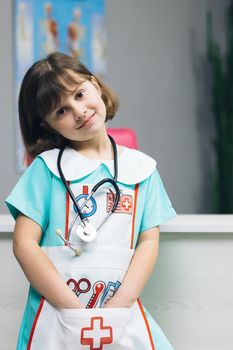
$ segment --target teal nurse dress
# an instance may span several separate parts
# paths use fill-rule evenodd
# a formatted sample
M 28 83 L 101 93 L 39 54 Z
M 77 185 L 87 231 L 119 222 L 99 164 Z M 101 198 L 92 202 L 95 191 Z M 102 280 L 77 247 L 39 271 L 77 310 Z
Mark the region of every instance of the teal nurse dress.
M 5 202 L 14 218 L 21 212 L 40 225 L 42 230 L 41 247 L 51 260 L 64 280 L 85 305 L 86 309 L 60 309 L 49 304 L 31 285 L 18 339 L 17 350 L 124 350 L 172 350 L 173 348 L 157 324 L 138 299 L 131 308 L 112 309 L 103 307 L 120 286 L 130 264 L 140 234 L 153 227 L 158 226 L 176 215 L 159 176 L 155 160 L 141 152 L 124 147 L 123 151 L 118 160 L 118 183 L 121 195 L 117 209 L 100 229 L 95 240 L 87 244 L 81 243 L 75 232 L 79 220 L 75 220 L 76 210 L 66 191 L 58 173 L 56 162 L 59 150 L 55 149 L 41 153 L 27 169 Z M 61 165 L 65 176 L 80 206 L 95 184 L 102 179 L 113 176 L 113 161 L 87 159 L 73 149 L 67 148 L 64 152 Z M 114 189 L 108 184 L 104 184 L 82 210 L 86 219 L 97 228 L 109 212 L 114 200 Z M 58 228 L 66 238 L 75 243 L 80 253 L 79 257 L 66 245 L 56 233 Z

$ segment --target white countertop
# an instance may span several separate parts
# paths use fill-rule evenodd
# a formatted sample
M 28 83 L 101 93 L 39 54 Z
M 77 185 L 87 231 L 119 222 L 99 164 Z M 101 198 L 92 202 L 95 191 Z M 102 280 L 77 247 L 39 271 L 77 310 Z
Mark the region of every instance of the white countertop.
M 192 215 L 186 214 L 182 214 L 169 221 L 165 224 L 161 226 L 161 232 L 220 232 L 218 233 L 224 232 L 228 232 L 233 233 L 233 215 L 207 215 L 203 214 L 199 215 L 194 214 Z M 0 217 L 0 233 L 12 232 L 14 227 L 14 220 L 10 215 L 6 214 L 2 214 Z
M 228 232 L 233 233 L 233 215 L 223 215 L 201 214 L 182 214 L 169 221 L 163 225 L 161 225 L 161 232 Z
M 1 214 L 0 217 L 0 233 L 2 233 L 13 232 L 14 224 L 15 223 L 14 220 L 11 215 L 5 214 Z

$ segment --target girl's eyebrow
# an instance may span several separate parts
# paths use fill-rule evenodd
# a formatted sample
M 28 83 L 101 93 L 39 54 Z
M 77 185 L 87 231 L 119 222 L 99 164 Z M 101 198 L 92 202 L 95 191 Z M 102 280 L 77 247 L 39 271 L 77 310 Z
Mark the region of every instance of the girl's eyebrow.
M 75 94 L 81 87 L 85 81 L 81 81 L 83 82 L 77 83 L 77 85 L 73 88 L 75 89 L 67 89 L 66 93 L 64 93 L 61 97 L 61 98 L 67 94 L 67 95 L 70 94 Z
M 73 94 L 71 95 L 75 95 L 85 81 L 81 81 L 83 82 L 77 83 L 77 86 L 74 87 L 74 89 L 67 90 L 66 92 L 61 95 L 60 96 L 60 100 L 58 104 L 57 104 L 53 110 L 55 113 L 59 108 L 63 107 L 63 106 L 66 102 L 64 101 L 66 97 L 66 95 Z

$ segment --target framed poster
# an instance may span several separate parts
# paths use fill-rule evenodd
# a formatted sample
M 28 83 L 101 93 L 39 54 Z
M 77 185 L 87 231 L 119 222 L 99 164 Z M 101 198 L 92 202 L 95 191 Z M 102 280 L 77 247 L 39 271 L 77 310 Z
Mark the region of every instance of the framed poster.
M 14 13 L 14 20 L 15 26 L 14 30 L 15 44 L 15 80 L 16 92 L 15 97 L 17 102 L 21 82 L 26 71 L 34 62 L 46 56 L 51 52 L 58 51 L 71 55 L 78 58 L 95 74 L 105 80 L 107 67 L 106 50 L 105 9 L 105 0 L 15 0 Z M 24 155 L 24 148 L 21 141 L 17 112 L 15 113 L 16 119 L 16 167 L 18 172 L 22 172 L 26 168 L 23 161 Z

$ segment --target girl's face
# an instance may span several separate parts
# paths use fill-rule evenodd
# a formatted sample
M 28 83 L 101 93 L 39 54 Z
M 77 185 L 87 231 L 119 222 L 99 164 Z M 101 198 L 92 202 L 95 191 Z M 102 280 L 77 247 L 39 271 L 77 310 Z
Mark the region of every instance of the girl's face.
M 87 141 L 94 137 L 101 132 L 105 130 L 106 108 L 101 96 L 101 91 L 97 82 L 94 78 L 90 81 L 88 80 L 84 80 L 76 84 L 71 87 L 64 84 L 68 91 L 61 96 L 61 100 L 58 106 L 46 116 L 45 120 L 49 126 L 62 136 L 71 141 Z M 79 78 L 76 73 L 70 73 L 75 77 Z

